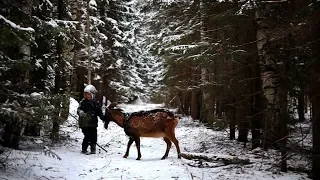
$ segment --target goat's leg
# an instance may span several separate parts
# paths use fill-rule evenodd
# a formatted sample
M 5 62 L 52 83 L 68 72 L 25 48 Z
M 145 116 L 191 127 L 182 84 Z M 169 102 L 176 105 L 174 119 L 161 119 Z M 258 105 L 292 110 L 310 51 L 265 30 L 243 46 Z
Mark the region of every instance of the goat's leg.
M 134 141 L 135 140 L 131 137 L 130 137 L 127 145 L 127 149 L 125 155 L 122 157 L 127 158 L 128 157 L 130 148 L 132 144 Z
M 181 153 L 178 140 L 176 139 L 175 134 L 172 134 L 169 136 L 168 137 L 170 140 L 171 141 L 175 144 L 177 150 L 178 158 L 181 159 L 181 157 L 180 153 Z
M 166 159 L 168 156 L 168 154 L 170 150 L 172 143 L 167 137 L 165 137 L 162 139 L 166 142 L 167 146 L 165 154 L 161 159 L 162 160 Z
M 135 137 L 134 139 L 138 153 L 138 156 L 136 160 L 140 160 L 141 158 L 140 145 L 140 137 Z

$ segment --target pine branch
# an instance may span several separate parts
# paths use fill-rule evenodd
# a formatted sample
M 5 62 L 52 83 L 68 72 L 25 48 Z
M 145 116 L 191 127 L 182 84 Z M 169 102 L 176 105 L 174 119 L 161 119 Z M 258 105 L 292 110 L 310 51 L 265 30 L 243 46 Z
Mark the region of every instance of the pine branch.
M 51 150 L 46 146 L 44 146 L 44 151 L 43 149 L 44 155 L 45 155 L 49 157 L 56 158 L 54 159 L 62 160 L 56 153 Z

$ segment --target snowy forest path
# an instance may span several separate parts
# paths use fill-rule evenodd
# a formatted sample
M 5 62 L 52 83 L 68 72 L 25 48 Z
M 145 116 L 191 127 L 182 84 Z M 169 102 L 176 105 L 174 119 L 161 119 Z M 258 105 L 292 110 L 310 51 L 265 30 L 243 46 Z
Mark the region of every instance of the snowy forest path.
M 167 159 L 160 160 L 166 149 L 166 145 L 162 138 L 141 138 L 141 148 L 142 160 L 136 160 L 137 154 L 135 144 L 132 145 L 128 159 L 123 157 L 127 146 L 128 138 L 125 134 L 124 130 L 111 121 L 107 130 L 103 126 L 103 122 L 99 120 L 98 133 L 98 144 L 108 151 L 106 152 L 97 146 L 97 154 L 89 155 L 85 155 L 80 153 L 83 135 L 80 129 L 76 127 L 76 110 L 79 103 L 71 98 L 69 122 L 63 126 L 61 130 L 67 135 L 68 139 L 61 144 L 49 148 L 63 160 L 60 160 L 44 155 L 39 152 L 13 150 L 10 155 L 13 168 L 6 171 L 6 174 L 0 174 L 0 178 L 7 179 L 37 179 L 41 180 L 54 179 L 76 180 L 74 179 L 97 180 L 107 179 L 116 180 L 128 180 L 175 179 L 189 180 L 216 179 L 307 179 L 302 175 L 293 173 L 281 174 L 274 174 L 270 169 L 270 162 L 274 162 L 270 153 L 258 150 L 251 151 L 250 147 L 244 148 L 242 143 L 238 143 L 234 140 L 228 140 L 228 131 L 216 131 L 208 128 L 202 124 L 187 117 L 182 117 L 176 129 L 176 136 L 179 142 L 182 153 L 229 158 L 231 157 L 248 158 L 254 164 L 242 165 L 238 164 L 222 165 L 217 162 L 211 162 L 196 160 L 178 159 L 175 146 L 172 146 Z M 160 108 L 164 105 L 158 104 L 144 104 L 132 105 L 124 104 L 119 106 L 126 112 Z
M 70 134 L 70 138 L 74 140 L 65 150 L 61 149 L 55 150 L 59 154 L 66 154 L 66 156 L 75 157 L 77 160 L 79 167 L 73 167 L 72 163 L 68 162 L 71 166 L 70 170 L 77 171 L 73 176 L 81 177 L 81 179 L 191 179 L 191 176 L 187 169 L 177 157 L 176 148 L 172 146 L 167 159 L 161 160 L 166 148 L 166 145 L 162 138 L 141 138 L 141 147 L 142 159 L 139 161 L 135 160 L 137 156 L 137 151 L 134 143 L 132 147 L 131 147 L 129 156 L 127 159 L 123 158 L 127 146 L 128 138 L 125 134 L 124 130 L 114 123 L 110 122 L 108 129 L 104 129 L 102 121 L 99 121 L 98 132 L 98 144 L 108 151 L 104 152 L 101 148 L 97 147 L 97 154 L 93 155 L 84 155 L 80 154 L 81 144 L 83 136 L 80 130 L 75 131 Z M 125 112 L 129 112 L 152 109 L 162 106 L 159 104 L 143 104 L 141 105 L 126 105 L 120 106 Z M 74 113 L 75 105 L 71 110 L 70 114 Z M 60 158 L 64 159 L 63 156 Z M 64 153 L 60 151 L 65 151 Z

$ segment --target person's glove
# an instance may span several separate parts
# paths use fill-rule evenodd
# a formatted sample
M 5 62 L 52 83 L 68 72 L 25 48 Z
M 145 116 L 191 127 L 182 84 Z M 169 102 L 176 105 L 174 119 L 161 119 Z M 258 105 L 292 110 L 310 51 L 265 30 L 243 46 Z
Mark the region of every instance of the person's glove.
M 85 114 L 83 110 L 80 110 L 79 112 L 79 116 L 84 116 L 84 114 Z

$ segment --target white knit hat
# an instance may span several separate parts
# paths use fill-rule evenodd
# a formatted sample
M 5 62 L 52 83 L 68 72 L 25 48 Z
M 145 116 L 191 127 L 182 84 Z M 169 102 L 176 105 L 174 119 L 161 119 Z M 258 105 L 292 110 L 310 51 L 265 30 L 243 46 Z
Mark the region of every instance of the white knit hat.
M 93 100 L 95 98 L 95 94 L 98 92 L 94 86 L 92 85 L 88 85 L 84 88 L 84 92 L 89 93 L 91 93 Z

